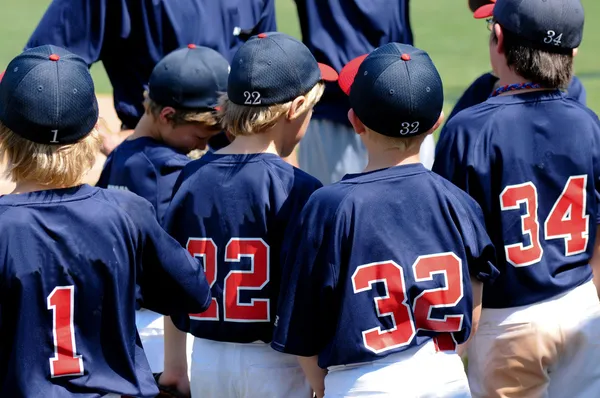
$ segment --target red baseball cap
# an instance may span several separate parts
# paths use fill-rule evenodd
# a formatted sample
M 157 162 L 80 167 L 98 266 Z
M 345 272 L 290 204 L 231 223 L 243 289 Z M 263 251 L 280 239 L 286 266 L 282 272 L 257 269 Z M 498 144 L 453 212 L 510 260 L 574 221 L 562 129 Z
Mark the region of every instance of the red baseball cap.
M 492 4 L 487 4 L 478 8 L 474 13 L 473 15 L 475 19 L 486 19 L 492 17 L 496 1 L 497 0 L 490 0 Z

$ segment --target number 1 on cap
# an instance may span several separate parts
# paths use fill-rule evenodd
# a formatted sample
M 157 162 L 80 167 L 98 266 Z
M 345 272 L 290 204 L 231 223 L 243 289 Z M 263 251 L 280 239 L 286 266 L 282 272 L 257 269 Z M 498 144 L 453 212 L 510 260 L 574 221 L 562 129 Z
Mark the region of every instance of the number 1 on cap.
M 57 138 L 58 130 L 52 130 L 53 136 L 53 140 L 49 142 L 51 143 L 58 143 Z

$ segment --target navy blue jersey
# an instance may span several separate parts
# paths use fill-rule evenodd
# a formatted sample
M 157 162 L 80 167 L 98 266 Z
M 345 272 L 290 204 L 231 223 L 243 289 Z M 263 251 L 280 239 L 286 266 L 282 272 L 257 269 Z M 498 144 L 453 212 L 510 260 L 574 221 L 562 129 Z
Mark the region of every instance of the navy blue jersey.
M 588 263 L 592 253 L 595 239 L 598 202 L 596 194 L 600 191 L 600 128 L 598 119 L 592 111 L 559 91 L 544 91 L 495 97 L 459 113 L 446 126 L 446 133 L 437 144 L 438 150 L 433 170 L 453 182 L 477 200 L 484 212 L 488 231 L 497 250 L 500 276 L 494 285 L 484 289 L 483 306 L 490 308 L 504 308 L 526 305 L 544 300 L 569 290 L 590 280 L 592 273 Z
M 280 251 L 282 239 L 290 225 L 295 223 L 303 206 L 312 192 L 321 186 L 320 182 L 304 172 L 293 167 L 274 154 L 224 155 L 209 153 L 187 165 L 181 175 L 171 205 L 165 218 L 165 229 L 195 256 L 202 259 L 208 280 L 212 287 L 213 301 L 210 308 L 203 314 L 172 318 L 177 327 L 201 338 L 229 342 L 247 343 L 258 341 L 270 342 L 279 289 L 280 275 Z
M 276 350 L 302 356 L 319 355 L 319 367 L 368 362 L 423 344 L 434 337 L 441 349 L 451 349 L 469 337 L 473 304 L 470 275 L 484 281 L 495 278 L 497 271 L 494 266 L 494 249 L 485 231 L 482 213 L 475 201 L 448 182 L 418 164 L 414 164 L 347 176 L 339 183 L 321 189 L 313 194 L 303 210 L 300 223 L 284 244 L 285 261 L 277 319 L 272 346 Z
M 494 90 L 499 79 L 491 73 L 486 73 L 475 80 L 465 91 L 455 105 L 447 120 L 448 121 L 461 111 L 472 106 L 479 104 L 487 100 Z M 567 91 L 567 96 L 580 102 L 584 105 L 586 105 L 586 91 L 580 79 L 575 76 L 574 75 Z M 440 133 L 443 135 L 444 131 Z
M 44 191 L 0 197 L 0 223 L 2 230 L 0 251 L 0 397 L 100 397 L 110 393 L 141 397 L 154 397 L 158 392 L 136 331 L 135 308 L 142 306 L 164 314 L 204 310 L 210 303 L 210 291 L 201 267 L 159 225 L 148 202 L 130 193 L 109 191 L 85 185 L 73 188 Z
M 179 152 L 163 143 L 148 137 L 142 137 L 134 140 L 127 140 L 122 143 L 109 155 L 97 185 L 99 187 L 113 189 L 128 190 L 148 200 L 153 206 L 156 212 L 157 219 L 161 222 L 170 202 L 174 186 L 181 171 L 190 160 L 185 154 Z
M 408 0 L 295 0 L 297 5 L 303 40 L 318 61 L 331 66 L 339 72 L 351 60 L 361 55 L 369 53 L 381 45 L 393 42 L 412 44 L 413 38 L 410 24 Z M 344 94 L 336 83 L 327 83 L 324 96 L 315 107 L 314 118 L 332 120 L 339 123 L 350 125 L 346 115 L 350 109 L 348 97 Z
M 25 48 L 48 44 L 60 46 L 80 56 L 90 65 L 101 60 L 113 86 L 115 106 L 118 116 L 127 127 L 134 128 L 143 114 L 143 94 L 154 66 L 167 54 L 191 43 L 212 48 L 221 53 L 229 61 L 246 38 L 253 34 L 276 30 L 274 0 L 180 0 L 174 1 L 156 0 L 53 0 Z

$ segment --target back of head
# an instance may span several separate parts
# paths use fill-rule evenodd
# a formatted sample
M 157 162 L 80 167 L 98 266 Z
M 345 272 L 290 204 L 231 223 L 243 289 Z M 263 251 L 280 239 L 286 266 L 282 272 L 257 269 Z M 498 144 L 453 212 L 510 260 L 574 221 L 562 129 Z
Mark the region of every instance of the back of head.
M 265 131 L 272 127 L 280 116 L 285 113 L 294 99 L 300 96 L 306 96 L 307 100 L 303 106 L 307 110 L 313 107 L 321 97 L 324 88 L 321 81 L 337 81 L 337 74 L 332 68 L 318 63 L 307 47 L 297 39 L 282 33 L 271 32 L 260 34 L 249 39 L 236 53 L 232 62 L 226 95 L 222 97 L 220 104 L 221 108 L 222 121 L 226 130 L 234 135 L 251 135 Z
M 518 75 L 545 88 L 567 88 L 572 78 L 573 72 L 573 50 L 579 46 L 582 40 L 584 21 L 584 10 L 579 0 L 499 0 L 479 8 L 474 14 L 475 18 L 490 18 L 502 27 L 503 37 L 503 49 L 507 65 Z M 497 42 L 497 36 L 492 32 L 492 40 Z
M 164 107 L 171 107 L 176 110 L 171 116 L 171 121 L 176 125 L 196 122 L 215 129 L 220 129 L 216 113 L 219 95 L 226 91 L 229 68 L 228 62 L 222 55 L 211 48 L 190 44 L 186 47 L 176 50 L 164 57 L 155 67 L 150 77 L 148 97 L 146 103 L 146 110 L 156 118 Z
M 92 133 L 98 119 L 98 107 L 93 82 L 86 63 L 79 57 L 61 48 L 53 46 L 41 46 L 26 51 L 11 61 L 0 84 L 0 158 L 7 163 L 7 173 L 15 183 L 26 181 L 42 185 L 61 187 L 77 185 L 88 170 L 93 166 L 100 143 L 97 134 Z
M 339 81 L 342 90 L 349 95 L 351 107 L 358 118 L 367 128 L 381 135 L 395 139 L 405 139 L 424 135 L 432 130 L 441 118 L 443 104 L 443 87 L 441 77 L 427 53 L 410 45 L 391 43 L 377 49 L 367 56 L 360 57 L 352 61 L 342 70 Z

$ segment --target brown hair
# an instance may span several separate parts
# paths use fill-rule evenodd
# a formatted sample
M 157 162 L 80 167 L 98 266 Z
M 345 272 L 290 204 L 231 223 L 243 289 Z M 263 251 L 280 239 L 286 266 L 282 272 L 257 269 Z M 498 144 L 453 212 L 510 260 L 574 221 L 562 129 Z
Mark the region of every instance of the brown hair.
M 293 101 L 283 104 L 278 104 L 267 106 L 254 107 L 236 104 L 230 101 L 227 94 L 223 94 L 220 99 L 219 104 L 220 109 L 219 114 L 223 128 L 234 136 L 254 135 L 267 131 L 275 126 L 280 117 L 288 112 Z M 299 115 L 312 108 L 320 99 L 324 91 L 324 83 L 318 82 L 310 91 L 304 95 L 306 99 L 298 113 Z
M 216 112 L 203 110 L 204 111 L 175 109 L 173 114 L 169 115 L 168 120 L 176 127 L 184 124 L 193 123 L 199 123 L 208 128 L 216 130 L 221 130 L 221 126 L 218 118 Z M 155 119 L 159 118 L 160 114 L 165 107 L 155 102 L 146 95 L 145 98 L 144 105 L 146 113 L 152 115 Z
M 79 185 L 85 176 L 95 164 L 96 156 L 99 153 L 101 142 L 98 132 L 94 130 L 87 136 L 77 143 L 66 145 L 50 145 L 36 143 L 22 138 L 0 122 L 0 163 L 6 162 L 5 174 L 15 183 L 27 181 L 46 186 L 59 187 L 69 187 Z
M 573 54 L 571 50 L 567 53 L 552 52 L 535 46 L 519 37 L 515 34 L 503 28 L 504 37 L 504 51 L 508 66 L 518 75 L 534 83 L 540 84 L 542 87 L 566 89 L 569 85 L 573 74 Z M 493 30 L 491 39 L 495 43 L 499 42 Z

